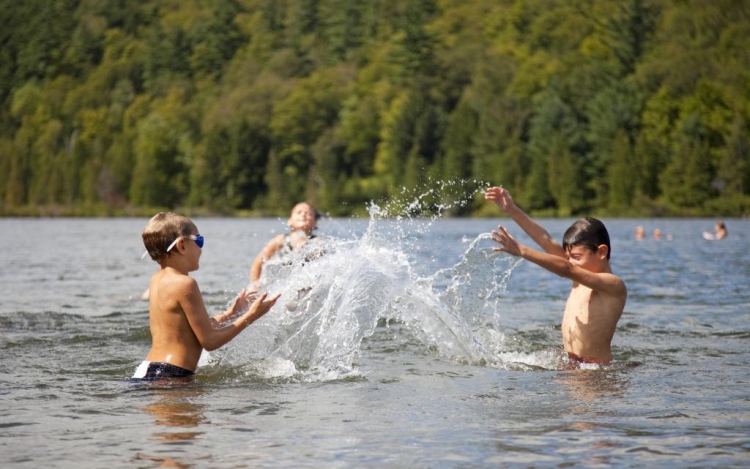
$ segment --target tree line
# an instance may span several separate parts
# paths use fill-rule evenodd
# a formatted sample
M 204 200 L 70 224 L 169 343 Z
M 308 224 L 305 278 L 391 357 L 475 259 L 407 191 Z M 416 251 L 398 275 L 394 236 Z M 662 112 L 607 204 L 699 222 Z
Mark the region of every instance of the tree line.
M 750 3 L 743 0 L 429 0 L 151 0 L 132 2 L 125 0 L 0 0 L 0 198 L 3 215 L 52 213 L 92 215 L 142 213 L 164 208 L 215 213 L 286 214 L 295 201 L 307 199 L 334 216 L 362 212 L 369 201 L 398 198 L 405 193 L 431 194 L 431 203 L 442 204 L 454 196 L 444 185 L 473 187 L 499 183 L 510 189 L 519 205 L 536 215 L 567 216 L 585 213 L 613 216 L 742 216 L 750 213 Z M 487 208 L 477 192 L 472 203 L 451 206 L 454 215 L 482 215 Z

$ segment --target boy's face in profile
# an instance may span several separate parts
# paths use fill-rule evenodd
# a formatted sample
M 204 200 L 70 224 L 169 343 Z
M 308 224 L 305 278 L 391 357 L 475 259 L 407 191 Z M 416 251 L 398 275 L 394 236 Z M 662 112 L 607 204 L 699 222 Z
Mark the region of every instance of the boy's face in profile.
M 607 263 L 607 249 L 606 245 L 600 245 L 596 251 L 593 251 L 587 247 L 582 245 L 573 245 L 568 249 L 566 259 L 572 264 L 592 272 L 602 272 L 605 270 Z
M 291 229 L 295 231 L 300 230 L 304 230 L 309 236 L 316 227 L 317 221 L 315 209 L 307 203 L 298 203 L 292 210 L 288 223 Z

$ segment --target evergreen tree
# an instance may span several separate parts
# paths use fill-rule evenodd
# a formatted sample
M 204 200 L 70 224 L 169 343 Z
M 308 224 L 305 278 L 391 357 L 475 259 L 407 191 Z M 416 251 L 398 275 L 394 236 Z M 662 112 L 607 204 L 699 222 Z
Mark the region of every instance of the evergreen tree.
M 630 140 L 625 130 L 620 130 L 616 133 L 612 144 L 611 161 L 607 170 L 608 194 L 608 206 L 613 213 L 619 214 L 626 213 L 630 207 L 635 195 L 635 182 L 636 180 Z
M 693 141 L 685 138 L 679 142 L 671 161 L 660 175 L 662 190 L 667 202 L 679 208 L 701 207 L 714 193 L 711 186 L 713 173 L 707 144 Z

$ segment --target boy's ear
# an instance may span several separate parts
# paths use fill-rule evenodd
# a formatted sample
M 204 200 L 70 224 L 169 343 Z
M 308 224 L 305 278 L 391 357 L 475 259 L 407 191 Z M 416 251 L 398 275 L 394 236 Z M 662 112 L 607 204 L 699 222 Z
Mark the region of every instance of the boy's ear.
M 606 245 L 602 244 L 598 246 L 597 251 L 597 255 L 601 257 L 601 258 L 606 260 L 609 249 Z

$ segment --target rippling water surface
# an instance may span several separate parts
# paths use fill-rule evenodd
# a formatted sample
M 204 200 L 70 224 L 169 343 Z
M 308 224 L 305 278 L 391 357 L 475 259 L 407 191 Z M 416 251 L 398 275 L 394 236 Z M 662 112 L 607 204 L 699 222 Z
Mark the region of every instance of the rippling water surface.
M 611 234 L 613 269 L 628 283 L 629 299 L 613 343 L 617 364 L 606 369 L 566 370 L 561 352 L 560 319 L 570 284 L 529 263 L 492 252 L 487 234 L 500 220 L 383 217 L 373 205 L 370 219 L 322 219 L 318 242 L 286 263 L 267 266 L 265 288 L 283 296 L 271 312 L 227 346 L 203 357 L 195 381 L 184 385 L 141 385 L 127 380 L 149 348 L 147 304 L 139 298 L 157 265 L 140 257 L 143 251 L 140 234 L 147 219 L 0 219 L 3 236 L 0 313 L 0 464 L 4 467 L 158 467 L 265 468 L 334 467 L 457 468 L 490 467 L 747 467 L 750 448 L 750 220 L 727 220 L 730 238 L 716 242 L 703 240 L 701 232 L 712 229 L 714 220 L 605 220 Z M 221 311 L 246 283 L 251 260 L 273 234 L 285 231 L 282 220 L 195 219 L 206 241 L 197 278 L 211 312 Z M 662 240 L 632 238 L 636 225 L 663 231 Z M 557 240 L 572 220 L 541 220 Z M 528 242 L 518 228 L 506 221 L 511 233 Z

